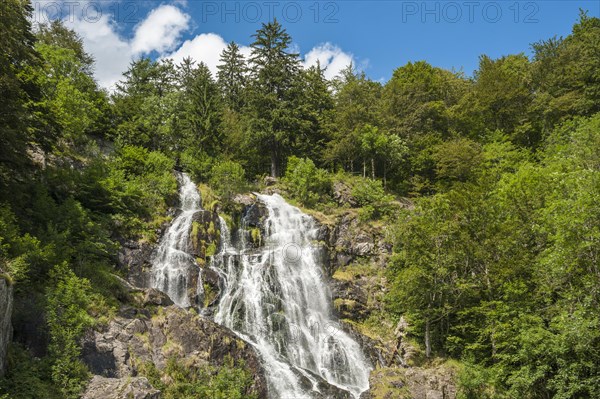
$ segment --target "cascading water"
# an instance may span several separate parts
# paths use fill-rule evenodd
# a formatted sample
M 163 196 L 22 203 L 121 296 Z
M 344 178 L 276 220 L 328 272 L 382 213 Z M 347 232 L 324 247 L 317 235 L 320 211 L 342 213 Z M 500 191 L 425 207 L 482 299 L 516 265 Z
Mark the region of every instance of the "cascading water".
M 368 378 L 371 367 L 362 353 L 360 346 L 347 334 L 343 332 L 332 314 L 332 304 L 315 248 L 312 244 L 316 237 L 316 228 L 311 218 L 289 204 L 279 195 L 258 195 L 259 200 L 267 207 L 269 215 L 266 224 L 267 236 L 263 246 L 258 249 L 252 248 L 241 235 L 236 247 L 232 246 L 226 224 L 221 218 L 221 251 L 213 258 L 212 267 L 218 270 L 225 279 L 224 292 L 214 320 L 232 329 L 255 347 L 262 357 L 269 384 L 270 396 L 274 399 L 289 399 L 312 398 L 318 390 L 320 380 L 349 392 L 356 398 L 369 387 Z
M 201 201 L 199 193 L 195 185 L 185 173 L 178 173 L 177 177 L 180 187 L 179 191 L 180 203 L 180 212 L 175 218 L 163 237 L 162 237 L 152 264 L 152 283 L 153 287 L 167 294 L 175 304 L 181 307 L 189 307 L 190 303 L 187 293 L 188 287 L 188 275 L 191 267 L 197 267 L 194 258 L 190 253 L 190 232 L 194 213 L 201 209 Z M 202 283 L 197 285 L 202 288 Z

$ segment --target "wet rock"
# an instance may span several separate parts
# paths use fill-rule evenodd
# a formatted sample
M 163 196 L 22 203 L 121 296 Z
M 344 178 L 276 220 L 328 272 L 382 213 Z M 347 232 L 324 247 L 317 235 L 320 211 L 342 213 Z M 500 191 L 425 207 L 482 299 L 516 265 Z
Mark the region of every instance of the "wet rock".
M 122 245 L 117 258 L 119 268 L 126 270 L 128 282 L 134 286 L 143 288 L 151 286 L 151 273 L 154 245 L 146 242 L 142 243 L 134 241 L 125 241 Z
M 311 391 L 311 399 L 352 399 L 353 397 L 351 393 L 334 385 L 329 384 L 327 381 L 318 375 L 313 373 L 309 370 L 303 369 L 303 372 L 291 369 L 293 370 L 298 378 L 299 378 L 300 386 L 307 391 Z M 317 388 L 319 392 L 312 392 L 314 388 L 314 384 L 313 381 L 316 381 Z M 305 374 L 311 375 L 312 380 L 308 378 Z
M 255 248 L 259 248 L 264 244 L 266 235 L 266 221 L 268 217 L 268 211 L 262 202 L 256 201 L 252 204 L 244 209 L 242 217 L 242 229 L 240 233 L 244 235 L 244 239 Z
M 154 388 L 145 377 L 109 378 L 98 376 L 94 376 L 90 382 L 81 399 L 160 399 L 160 391 Z
M 255 201 L 254 203 L 246 208 L 242 217 L 244 224 L 250 227 L 264 227 L 264 222 L 268 216 L 268 211 L 266 207 L 259 201 Z
M 383 344 L 377 340 L 373 339 L 361 334 L 355 329 L 353 325 L 347 322 L 341 321 L 340 325 L 343 331 L 350 335 L 360 346 L 364 354 L 369 360 L 371 364 L 377 367 L 385 366 L 385 355 L 386 349 Z

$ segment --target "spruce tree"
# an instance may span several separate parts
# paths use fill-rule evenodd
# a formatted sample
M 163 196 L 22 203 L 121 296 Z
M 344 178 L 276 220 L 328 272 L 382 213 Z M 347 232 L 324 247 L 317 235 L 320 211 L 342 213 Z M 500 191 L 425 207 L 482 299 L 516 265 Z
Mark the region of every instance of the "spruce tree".
M 241 110 L 244 104 L 243 92 L 246 85 L 247 75 L 247 70 L 246 61 L 240 51 L 239 47 L 235 42 L 231 42 L 223 51 L 220 58 L 220 63 L 217 67 L 217 81 L 223 96 L 225 104 L 231 109 L 238 112 Z
M 254 36 L 255 40 L 252 44 L 251 71 L 253 82 L 250 98 L 252 121 L 253 138 L 264 151 L 270 154 L 270 169 L 272 177 L 279 177 L 282 166 L 282 162 L 293 139 L 292 133 L 296 129 L 299 122 L 297 115 L 297 109 L 292 106 L 297 97 L 297 93 L 294 89 L 294 84 L 299 74 L 300 69 L 298 55 L 290 51 L 291 37 L 276 19 L 268 24 L 263 24 Z

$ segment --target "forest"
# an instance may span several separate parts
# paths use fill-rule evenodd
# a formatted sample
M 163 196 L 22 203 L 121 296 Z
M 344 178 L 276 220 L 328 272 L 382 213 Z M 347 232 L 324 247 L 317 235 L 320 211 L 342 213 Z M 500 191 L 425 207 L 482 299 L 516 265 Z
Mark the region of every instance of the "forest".
M 399 66 L 387 82 L 374 81 L 351 65 L 333 80 L 326 80 L 322 67 L 303 68 L 285 28 L 276 20 L 260 25 L 251 39 L 251 57 L 245 58 L 233 41 L 222 54 L 216 77 L 204 64 L 187 59 L 176 65 L 171 60 L 134 59 L 113 92 L 100 88 L 93 77 L 94 61 L 78 36 L 59 21 L 32 27 L 30 3 L 20 0 L 0 1 L 0 141 L 0 277 L 14 287 L 13 335 L 6 376 L 0 380 L 0 398 L 78 398 L 90 376 L 80 359 L 79 339 L 86 330 L 113 317 L 125 295 L 115 268 L 117 252 L 124 238 L 156 242 L 157 230 L 177 199 L 177 182 L 172 170 L 181 170 L 213 190 L 215 206 L 227 210 L 235 194 L 262 190 L 266 178 L 276 178 L 295 205 L 325 213 L 336 212 L 332 186 L 341 181 L 353 189 L 362 222 L 383 224 L 394 250 L 386 269 L 385 317 L 396 321 L 404 315 L 427 358 L 453 359 L 461 364 L 459 398 L 600 398 L 600 20 L 582 11 L 569 36 L 547 38 L 531 44 L 532 55 L 516 54 L 494 59 L 482 54 L 473 77 L 418 61 Z M 237 389 L 227 383 L 231 375 L 223 371 L 197 384 L 213 384 L 233 398 Z

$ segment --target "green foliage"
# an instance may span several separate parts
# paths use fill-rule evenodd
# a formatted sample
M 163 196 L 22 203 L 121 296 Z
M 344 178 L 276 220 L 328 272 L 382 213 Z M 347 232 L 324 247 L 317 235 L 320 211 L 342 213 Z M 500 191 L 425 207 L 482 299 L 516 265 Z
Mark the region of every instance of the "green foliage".
M 314 206 L 319 202 L 324 201 L 324 198 L 330 195 L 331 189 L 331 179 L 325 170 L 317 168 L 311 159 L 299 158 L 293 156 L 288 159 L 284 181 L 293 197 L 299 201 L 303 205 L 310 207 Z
M 341 180 L 350 188 L 363 222 L 383 218 L 393 231 L 394 253 L 388 267 L 387 311 L 411 319 L 416 338 L 425 344 L 427 354 L 450 356 L 467 360 L 461 379 L 463 397 L 575 398 L 600 396 L 599 276 L 600 164 L 600 19 L 582 13 L 568 37 L 535 42 L 533 58 L 520 54 L 493 59 L 484 55 L 472 80 L 421 61 L 400 66 L 384 86 L 349 66 L 330 82 L 319 65 L 304 70 L 285 29 L 276 20 L 262 25 L 255 35 L 250 58 L 245 60 L 234 42 L 223 52 L 216 81 L 205 64 L 144 58 L 134 61 L 111 96 L 98 87 L 92 75 L 94 64 L 81 39 L 58 20 L 31 31 L 32 8 L 27 0 L 0 1 L 0 53 L 0 136 L 0 276 L 15 286 L 13 325 L 21 341 L 44 349 L 49 337 L 48 355 L 35 362 L 24 349 L 13 346 L 9 375 L 1 383 L 2 394 L 17 397 L 76 397 L 89 373 L 79 361 L 78 339 L 85 328 L 109 318 L 125 293 L 114 275 L 119 242 L 129 239 L 154 240 L 168 208 L 176 204 L 175 168 L 188 171 L 194 179 L 213 186 L 199 185 L 206 208 L 227 207 L 233 194 L 246 190 L 250 179 L 287 170 L 283 182 L 295 200 L 308 207 L 332 208 L 332 181 Z M 189 370 L 170 361 L 167 373 L 148 371 L 149 377 L 172 397 L 214 396 L 247 397 L 248 375 L 229 363 L 219 370 Z M 414 196 L 415 210 L 398 212 L 393 194 Z M 162 386 L 162 377 L 178 382 Z M 253 240 L 260 240 L 260 231 L 252 231 Z
M 92 303 L 91 287 L 88 280 L 78 278 L 64 263 L 56 266 L 50 273 L 51 283 L 47 295 L 47 322 L 49 327 L 50 337 L 49 353 L 52 360 L 52 380 L 60 390 L 65 398 L 77 398 L 87 381 L 89 373 L 86 367 L 79 359 L 80 350 L 79 340 L 87 328 L 95 324 L 94 318 L 89 315 L 87 311 Z
M 8 368 L 7 375 L 2 379 L 0 379 L 0 397 L 5 397 L 8 399 L 27 399 L 36 398 L 61 399 L 65 396 L 51 384 L 51 364 L 46 360 L 35 359 L 27 350 L 18 344 L 14 343 L 9 347 L 8 362 Z
M 245 178 L 245 172 L 243 168 L 239 163 L 232 161 L 223 161 L 217 163 L 212 167 L 211 172 L 210 185 L 221 198 L 223 200 L 227 202 L 231 201 L 232 197 L 236 194 L 244 191 L 246 187 Z
M 600 352 L 589 349 L 597 347 L 600 337 L 598 333 L 600 295 L 593 282 L 600 278 L 595 263 L 600 251 L 598 225 L 592 221 L 600 217 L 598 154 L 594 145 L 600 134 L 600 114 L 592 118 L 569 122 L 551 134 L 540 164 L 533 164 L 502 140 L 486 145 L 482 154 L 484 161 L 469 184 L 455 186 L 447 192 L 417 201 L 417 210 L 403 216 L 397 223 L 395 253 L 392 259 L 390 273 L 393 284 L 388 297 L 389 309 L 410 318 L 429 351 L 470 359 L 461 380 L 463 397 L 562 397 L 595 397 L 598 393 Z M 492 149 L 504 149 L 492 154 Z
M 249 392 L 253 381 L 252 376 L 246 369 L 243 363 L 234 364 L 233 360 L 227 357 L 221 367 L 215 368 L 207 366 L 202 368 L 186 365 L 174 358 L 168 359 L 165 370 L 159 370 L 151 363 L 142 366 L 140 372 L 147 377 L 152 385 L 161 390 L 162 396 L 166 399 L 192 399 L 202 397 L 208 397 L 218 399 L 256 399 L 256 395 Z M 163 381 L 171 381 L 167 384 Z
M 283 161 L 293 139 L 292 133 L 301 122 L 298 118 L 297 110 L 298 92 L 296 83 L 299 76 L 299 62 L 298 54 L 290 52 L 290 48 L 292 41 L 291 37 L 277 20 L 262 25 L 254 36 L 254 41 L 251 45 L 251 72 L 252 80 L 249 101 L 249 108 L 251 113 L 252 141 L 262 150 L 270 156 L 270 172 L 273 177 L 279 177 Z
M 435 147 L 432 157 L 436 165 L 436 172 L 438 177 L 443 183 L 447 184 L 451 182 L 467 182 L 472 176 L 476 175 L 477 169 L 482 161 L 481 158 L 481 151 L 480 147 L 476 142 L 463 138 L 445 142 Z
M 394 198 L 385 193 L 381 180 L 363 179 L 365 178 L 357 180 L 352 188 L 352 193 L 361 208 L 360 215 L 361 219 L 366 220 L 377 218 L 388 215 L 393 208 L 392 202 Z

